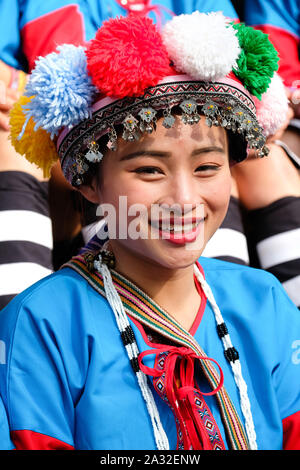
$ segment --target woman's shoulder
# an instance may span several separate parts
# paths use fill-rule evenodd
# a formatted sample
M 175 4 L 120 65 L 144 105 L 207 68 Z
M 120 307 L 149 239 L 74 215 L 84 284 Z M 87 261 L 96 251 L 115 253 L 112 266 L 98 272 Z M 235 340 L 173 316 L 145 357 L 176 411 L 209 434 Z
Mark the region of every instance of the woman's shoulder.
M 236 283 L 240 281 L 257 284 L 269 286 L 274 285 L 281 285 L 274 275 L 262 269 L 252 267 L 242 264 L 225 261 L 220 259 L 200 257 L 198 261 L 204 272 L 208 277 L 221 280 L 220 275 L 224 278 L 229 278 Z
M 223 307 L 226 311 L 237 312 L 237 315 L 252 318 L 259 316 L 267 321 L 272 317 L 272 322 L 276 321 L 280 324 L 286 324 L 287 317 L 290 321 L 294 321 L 299 331 L 300 327 L 300 321 L 299 310 L 289 297 L 279 280 L 272 274 L 264 270 L 226 261 L 201 257 L 199 261 L 204 273 L 205 278 L 212 290 L 218 304 Z
M 99 306 L 102 302 L 104 306 L 107 303 L 105 299 L 95 291 L 81 275 L 71 268 L 64 268 L 38 281 L 12 299 L 9 303 L 0 313 L 0 327 L 2 322 L 8 323 L 9 321 L 16 322 L 18 317 L 25 312 L 27 316 L 33 317 L 40 320 L 47 319 L 47 321 L 61 322 L 62 317 L 65 323 L 83 314 L 87 306 L 96 301 Z

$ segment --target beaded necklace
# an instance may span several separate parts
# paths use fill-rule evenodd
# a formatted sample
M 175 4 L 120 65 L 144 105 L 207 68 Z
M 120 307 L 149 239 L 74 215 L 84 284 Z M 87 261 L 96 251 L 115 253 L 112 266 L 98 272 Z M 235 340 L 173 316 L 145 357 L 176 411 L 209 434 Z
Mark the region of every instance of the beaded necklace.
M 84 277 L 101 295 L 105 296 L 114 313 L 117 325 L 125 348 L 132 367 L 135 374 L 150 417 L 158 450 L 165 450 L 169 449 L 168 439 L 162 426 L 157 408 L 151 391 L 147 382 L 147 377 L 141 370 L 139 364 L 139 351 L 133 330 L 129 322 L 128 313 L 158 332 L 163 332 L 166 337 L 192 349 L 200 358 L 206 355 L 191 335 L 174 320 L 169 317 L 165 320 L 153 313 L 153 306 L 158 307 L 149 297 L 117 272 L 109 269 L 110 259 L 106 250 L 99 251 L 94 243 L 92 252 L 86 251 L 63 266 L 73 268 Z M 233 405 L 223 386 L 217 396 L 222 418 L 232 449 L 257 449 L 256 437 L 247 390 L 247 386 L 242 375 L 238 352 L 232 345 L 227 328 L 210 288 L 204 278 L 197 265 L 195 263 L 194 272 L 213 310 L 215 316 L 218 335 L 222 341 L 225 355 L 231 366 L 236 384 L 239 391 L 241 408 L 245 422 L 245 432 Z M 202 367 L 204 372 L 212 387 L 217 388 L 219 377 L 213 366 L 203 360 Z M 137 307 L 141 299 L 145 301 L 141 309 Z M 147 302 L 150 306 L 147 311 Z

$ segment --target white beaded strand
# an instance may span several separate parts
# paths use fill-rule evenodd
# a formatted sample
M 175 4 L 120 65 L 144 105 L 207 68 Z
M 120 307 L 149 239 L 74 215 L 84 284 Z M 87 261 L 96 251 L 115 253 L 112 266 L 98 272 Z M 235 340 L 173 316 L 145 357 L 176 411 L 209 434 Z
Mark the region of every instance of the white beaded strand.
M 102 275 L 105 289 L 106 297 L 115 315 L 116 322 L 120 332 L 123 332 L 127 327 L 131 328 L 129 321 L 118 293 L 116 290 L 112 280 L 110 272 L 106 264 L 101 261 L 101 253 L 99 259 L 94 262 L 95 269 Z M 145 400 L 148 411 L 152 424 L 156 443 L 158 450 L 169 450 L 169 444 L 168 439 L 162 425 L 155 401 L 151 391 L 147 383 L 147 378 L 143 372 L 139 370 L 136 374 L 140 389 Z M 138 359 L 139 351 L 135 341 L 125 346 L 130 362 L 134 359 Z
M 242 375 L 241 364 L 238 358 L 233 361 L 229 361 L 233 372 L 234 378 L 240 394 L 240 402 L 245 421 L 245 425 L 250 447 L 251 450 L 257 450 L 256 434 L 254 426 L 250 403 L 247 391 L 247 386 Z M 214 312 L 217 325 L 224 324 L 224 320 L 210 287 L 204 278 L 197 265 L 195 263 L 194 268 L 195 274 L 200 283 L 205 295 L 210 303 Z M 222 338 L 222 340 L 225 352 L 229 349 L 233 348 L 229 334 L 227 333 Z

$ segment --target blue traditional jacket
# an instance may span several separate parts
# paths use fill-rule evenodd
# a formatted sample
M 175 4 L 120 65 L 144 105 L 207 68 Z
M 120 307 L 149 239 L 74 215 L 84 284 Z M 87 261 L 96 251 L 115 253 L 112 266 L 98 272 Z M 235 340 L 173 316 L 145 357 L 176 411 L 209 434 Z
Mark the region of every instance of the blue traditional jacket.
M 3 403 L 2 416 L 7 416 L 7 426 L 0 427 L 2 447 L 22 449 L 43 449 L 120 450 L 155 449 L 156 445 L 149 414 L 123 343 L 113 312 L 106 299 L 93 285 L 79 263 L 75 264 L 43 279 L 13 299 L 5 309 L 0 312 L 0 340 L 5 349 L 0 366 L 0 391 Z M 289 299 L 278 281 L 266 272 L 217 260 L 200 258 L 201 268 L 220 308 L 234 346 L 238 352 L 251 406 L 257 440 L 258 449 L 300 449 L 300 322 L 299 311 Z M 185 333 L 202 348 L 206 356 L 217 361 L 224 376 L 224 385 L 241 423 L 241 427 L 245 425 L 240 405 L 240 397 L 229 362 L 225 359 L 223 346 L 217 332 L 215 319 L 212 307 L 199 287 L 199 310 L 191 330 Z M 141 302 L 136 301 L 128 315 L 140 353 L 153 350 L 142 359 L 146 367 L 155 368 L 169 346 L 167 341 L 156 342 L 149 334 L 149 322 L 143 320 L 143 293 Z M 180 432 L 172 409 L 159 393 L 159 382 L 149 375 L 148 379 L 171 450 L 180 447 Z M 217 398 L 214 394 L 204 396 L 203 403 L 209 414 L 214 429 L 209 438 L 217 444 L 221 439 L 226 449 L 231 447 Z M 195 368 L 195 375 L 202 393 L 211 391 L 211 387 L 200 369 Z M 115 280 L 126 294 L 126 279 L 121 276 Z M 159 312 L 159 307 L 150 298 L 147 309 Z M 165 326 L 171 325 L 171 318 L 165 317 Z M 8 428 L 13 442 L 8 446 Z M 135 315 L 138 308 L 142 316 Z

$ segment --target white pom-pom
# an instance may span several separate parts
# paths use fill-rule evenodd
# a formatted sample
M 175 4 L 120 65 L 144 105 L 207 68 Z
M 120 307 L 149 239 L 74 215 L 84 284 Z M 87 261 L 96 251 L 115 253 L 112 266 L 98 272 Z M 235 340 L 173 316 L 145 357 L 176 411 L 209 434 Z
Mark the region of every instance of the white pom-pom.
M 168 52 L 170 59 L 172 60 L 177 71 L 190 75 L 193 79 L 208 81 L 216 81 L 231 72 L 234 67 L 241 51 L 235 29 L 229 23 L 228 19 L 220 12 L 202 13 L 196 11 L 189 15 L 183 14 L 175 17 L 165 24 L 162 33 L 163 40 Z
M 262 96 L 260 101 L 255 97 L 255 102 L 257 110 L 257 117 L 258 121 L 262 127 L 266 136 L 274 135 L 283 125 L 287 119 L 288 107 L 288 100 L 283 82 L 280 76 L 275 72 L 268 89 Z

